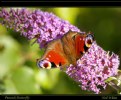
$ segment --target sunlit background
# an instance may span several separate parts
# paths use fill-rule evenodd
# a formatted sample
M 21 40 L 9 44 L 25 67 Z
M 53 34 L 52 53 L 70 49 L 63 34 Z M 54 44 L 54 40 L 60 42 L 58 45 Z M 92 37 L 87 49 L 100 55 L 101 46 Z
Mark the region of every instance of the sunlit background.
M 92 92 L 85 91 L 81 90 L 81 89 L 76 82 L 75 82 L 63 72 L 58 69 L 49 69 L 51 70 L 43 69 L 39 69 L 36 64 L 36 59 L 42 57 L 40 56 L 44 53 L 40 49 L 38 44 L 31 45 L 32 41 L 30 41 L 20 35 L 20 33 L 15 32 L 12 30 L 8 29 L 0 24 L 0 93 L 3 94 L 92 94 Z M 59 17 L 65 20 L 67 20 L 72 24 L 76 26 L 82 31 L 88 32 L 90 31 L 94 33 L 95 38 L 97 42 L 104 50 L 113 52 L 119 55 L 120 59 L 121 57 L 121 8 L 90 8 L 62 8 L 64 7 L 58 8 L 43 8 L 39 7 L 37 8 L 27 8 L 30 10 L 40 9 L 44 11 L 52 12 L 53 13 Z M 102 91 L 102 94 L 117 94 L 117 92 L 109 86 L 106 88 L 107 89 Z

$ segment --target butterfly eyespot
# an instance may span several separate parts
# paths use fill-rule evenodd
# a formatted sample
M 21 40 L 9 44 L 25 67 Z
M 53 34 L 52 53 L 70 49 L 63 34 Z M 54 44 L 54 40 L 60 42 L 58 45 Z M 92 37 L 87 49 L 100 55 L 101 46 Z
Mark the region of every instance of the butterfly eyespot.
M 48 63 L 44 63 L 43 65 L 46 69 L 49 65 Z
M 50 69 L 52 65 L 49 61 L 45 60 L 40 60 L 42 61 L 38 61 L 37 64 L 39 68 L 43 68 Z
M 86 47 L 88 47 L 89 48 L 93 42 L 94 40 L 94 38 L 92 34 L 88 34 L 86 37 L 85 42 Z

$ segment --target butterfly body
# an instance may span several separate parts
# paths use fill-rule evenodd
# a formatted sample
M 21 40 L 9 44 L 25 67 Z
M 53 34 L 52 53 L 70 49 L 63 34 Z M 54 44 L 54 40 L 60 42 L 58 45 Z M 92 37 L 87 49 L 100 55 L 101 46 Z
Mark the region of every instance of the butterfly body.
M 69 32 L 65 34 L 62 38 L 55 40 L 54 40 L 47 44 L 44 55 L 37 61 L 37 65 L 42 68 L 47 68 L 47 69 L 59 67 L 63 68 L 70 65 L 71 64 L 76 65 L 76 62 L 87 50 L 89 48 L 93 41 L 93 37 L 92 36 L 88 37 L 89 38 L 91 38 L 91 40 L 87 41 L 86 38 L 87 40 L 87 34 L 83 33 L 81 33 L 69 31 Z M 85 44 L 85 41 L 89 42 L 91 44 L 87 45 Z M 89 47 L 87 47 L 88 45 Z

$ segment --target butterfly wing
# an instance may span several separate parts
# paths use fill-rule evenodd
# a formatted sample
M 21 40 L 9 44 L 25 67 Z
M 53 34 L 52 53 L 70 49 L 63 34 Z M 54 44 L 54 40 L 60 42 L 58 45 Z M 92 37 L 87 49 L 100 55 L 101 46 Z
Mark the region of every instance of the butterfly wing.
M 90 34 L 83 34 L 76 32 L 69 31 L 69 32 L 64 35 L 61 39 L 53 40 L 52 42 L 48 43 L 44 54 L 41 59 L 38 60 L 37 63 L 39 67 L 50 69 L 50 68 L 54 68 L 59 67 L 63 68 L 69 65 L 70 64 L 76 65 L 76 61 L 86 52 L 91 45 L 93 41 L 93 36 Z
M 89 49 L 94 39 L 93 34 L 91 33 L 86 34 L 85 32 L 81 33 L 69 31 L 68 33 L 63 36 L 61 40 L 63 45 L 64 52 L 67 57 L 70 64 L 76 65 L 76 61 L 80 58 L 81 58 L 84 53 Z
M 69 63 L 75 65 L 76 63 L 76 58 L 75 45 L 75 40 L 72 38 L 78 34 L 79 33 L 70 31 L 68 33 L 63 36 L 61 40 L 62 42 L 64 52 L 67 57 Z
M 45 52 L 41 59 L 40 60 L 39 59 L 37 63 L 39 67 L 50 69 L 51 68 L 55 68 L 61 66 L 66 66 L 68 64 L 68 60 L 65 54 L 64 53 L 61 41 L 62 40 L 59 39 L 55 40 L 49 43 L 48 44 L 46 48 Z

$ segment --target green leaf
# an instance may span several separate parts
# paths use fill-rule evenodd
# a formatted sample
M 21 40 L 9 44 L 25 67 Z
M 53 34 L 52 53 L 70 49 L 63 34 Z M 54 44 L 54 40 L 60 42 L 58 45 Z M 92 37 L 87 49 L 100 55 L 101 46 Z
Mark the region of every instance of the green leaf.
M 5 86 L 5 90 L 4 94 L 19 94 L 19 93 L 16 88 L 15 85 L 12 80 L 8 79 L 6 79 L 5 81 L 4 79 Z
M 49 69 L 51 70 L 45 69 L 41 69 L 37 72 L 36 77 L 36 79 L 42 88 L 49 90 L 52 90 L 50 89 L 54 88 L 55 85 L 58 81 L 58 77 L 60 70 L 58 69 Z
M 19 93 L 24 94 L 35 94 L 40 93 L 39 85 L 37 84 L 35 79 L 34 72 L 31 68 L 24 66 L 25 67 L 18 68 L 12 75 L 12 81 L 13 81 L 16 88 L 19 92 Z
M 69 21 L 70 23 L 74 23 L 77 16 L 80 12 L 80 9 L 78 8 L 57 8 L 55 9 L 54 9 L 58 16 L 65 20 Z
M 116 79 L 115 77 L 109 77 L 109 78 L 105 80 L 105 82 L 109 82 L 113 80 L 117 80 Z
M 0 36 L 0 44 L 2 47 L 3 48 L 0 52 L 0 79 L 2 79 L 5 75 L 9 73 L 9 71 L 17 67 L 17 64 L 19 64 L 22 58 L 20 55 L 20 47 L 18 43 L 13 39 L 9 36 Z

